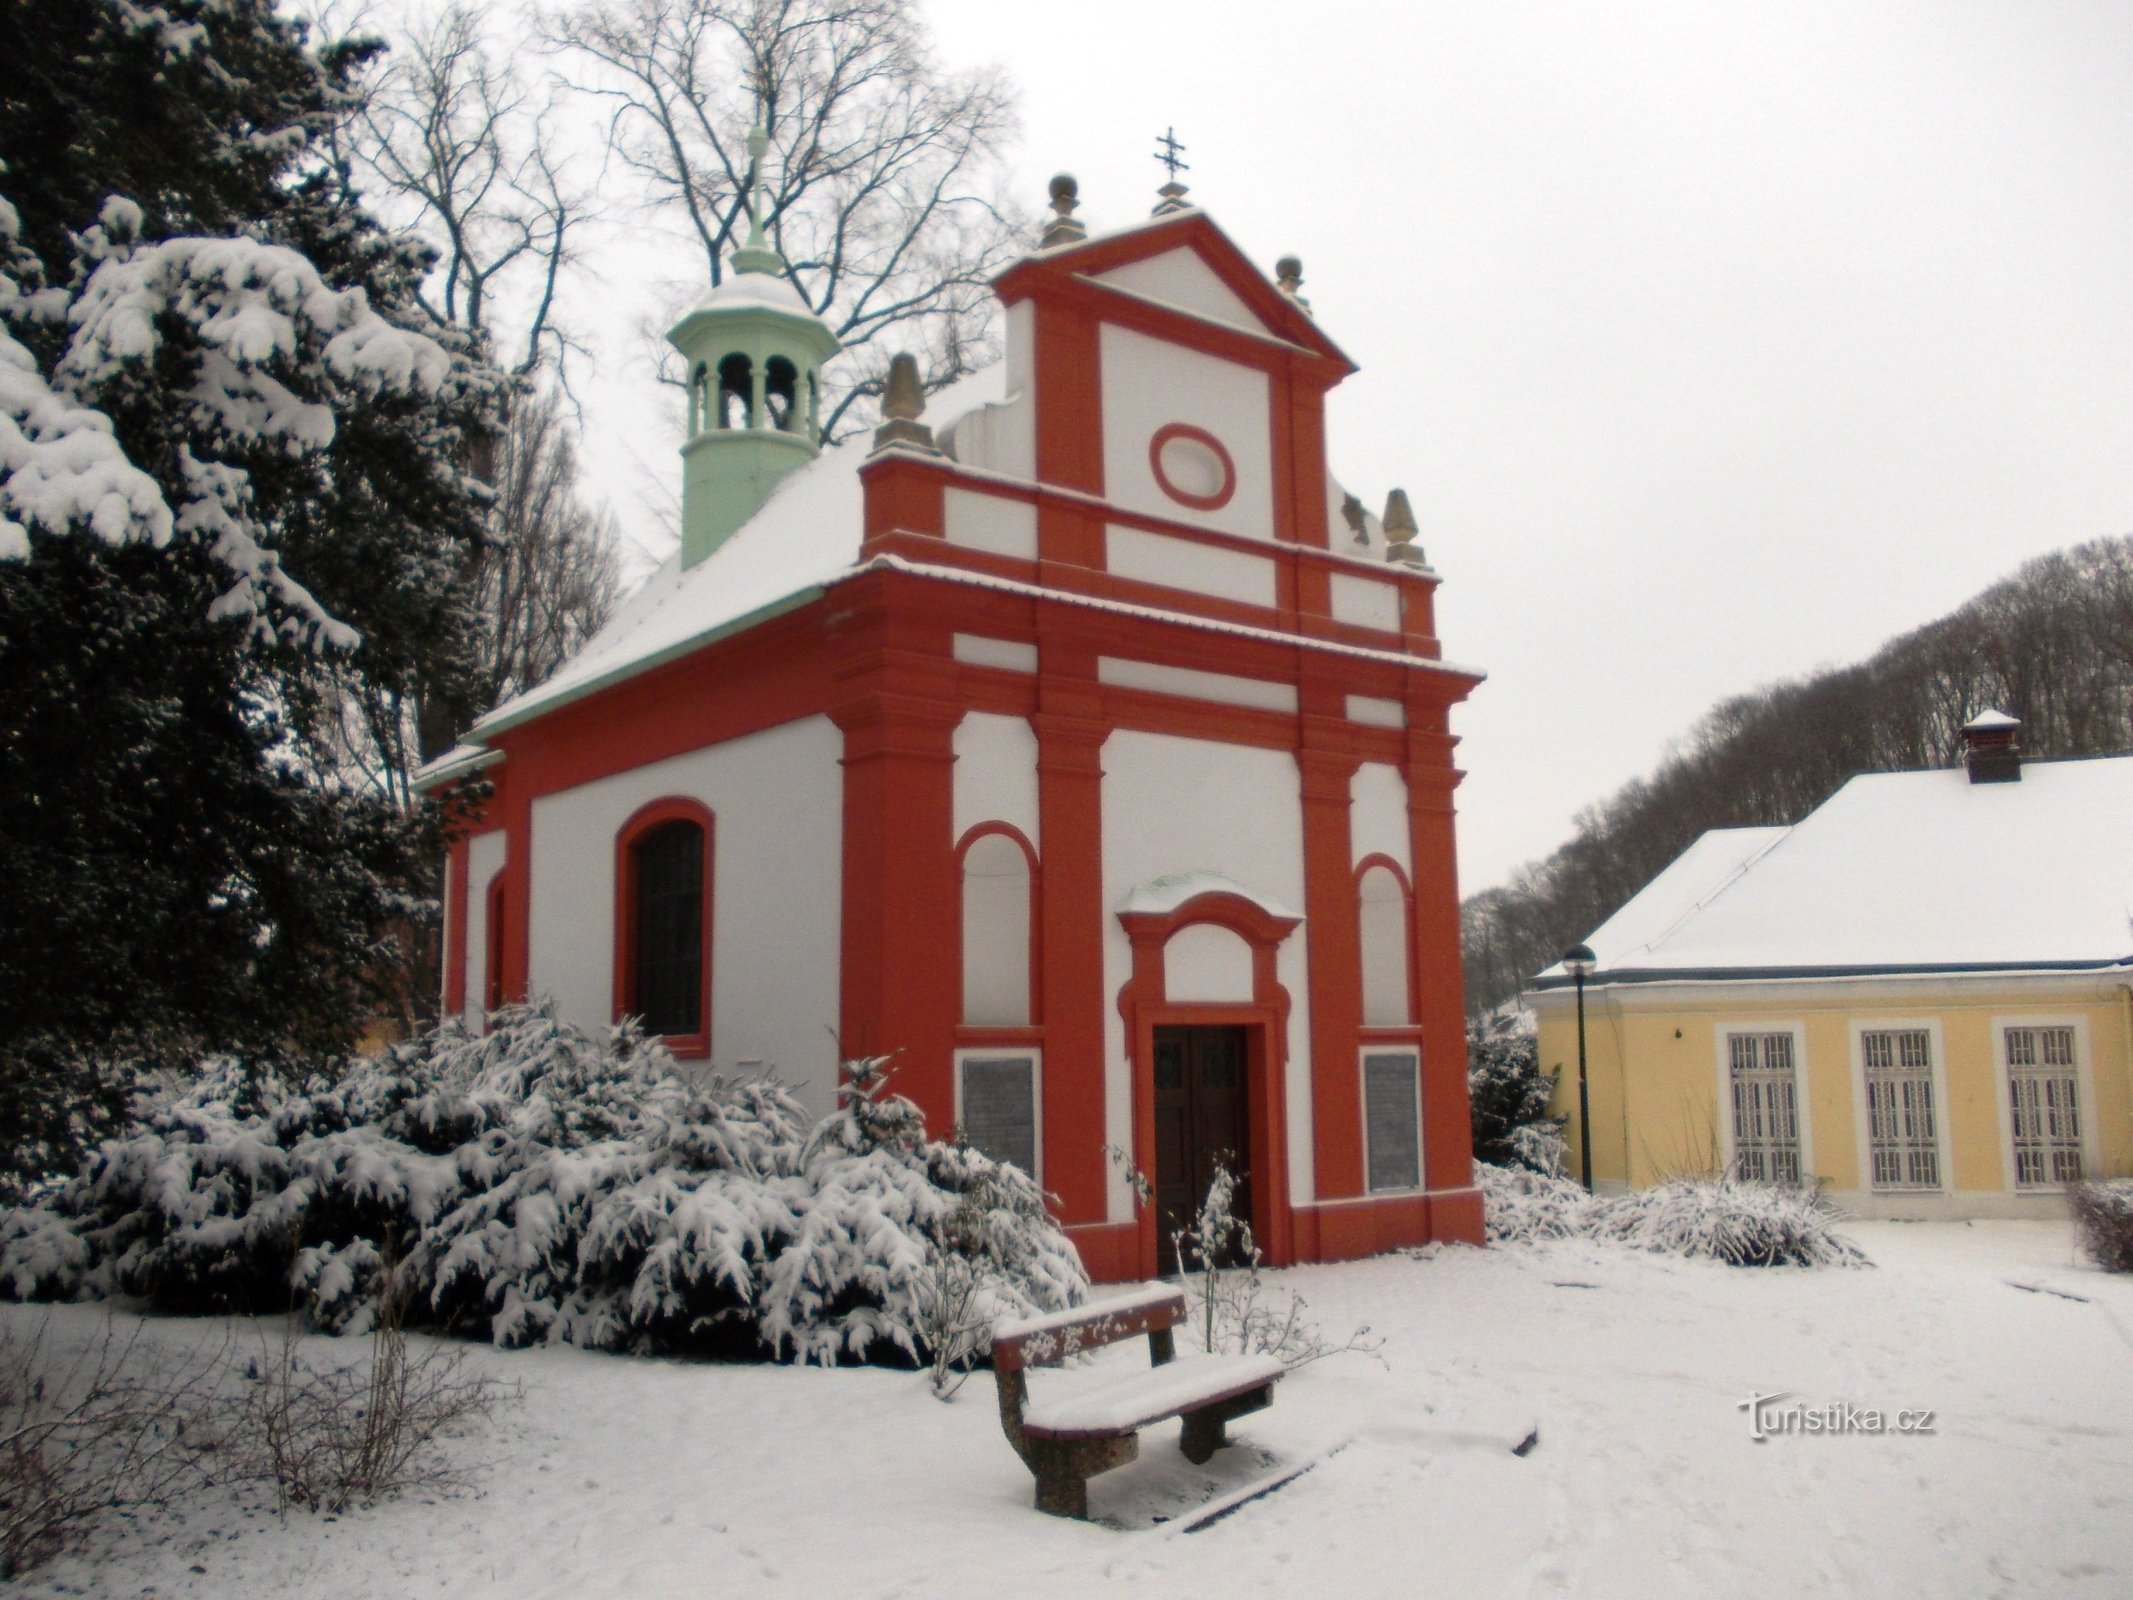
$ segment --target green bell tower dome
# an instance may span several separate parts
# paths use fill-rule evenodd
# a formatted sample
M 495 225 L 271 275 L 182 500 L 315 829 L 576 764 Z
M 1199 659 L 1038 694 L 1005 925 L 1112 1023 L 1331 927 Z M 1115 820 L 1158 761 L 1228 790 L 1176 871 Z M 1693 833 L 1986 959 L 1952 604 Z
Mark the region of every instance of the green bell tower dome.
M 840 342 L 787 278 L 783 258 L 766 241 L 762 218 L 760 170 L 767 137 L 759 127 L 750 133 L 749 237 L 731 258 L 733 273 L 669 331 L 668 338 L 685 359 L 688 397 L 687 436 L 682 446 L 683 469 L 681 565 L 685 571 L 708 556 L 759 509 L 780 479 L 815 456 L 820 448 L 820 367 L 841 348 Z

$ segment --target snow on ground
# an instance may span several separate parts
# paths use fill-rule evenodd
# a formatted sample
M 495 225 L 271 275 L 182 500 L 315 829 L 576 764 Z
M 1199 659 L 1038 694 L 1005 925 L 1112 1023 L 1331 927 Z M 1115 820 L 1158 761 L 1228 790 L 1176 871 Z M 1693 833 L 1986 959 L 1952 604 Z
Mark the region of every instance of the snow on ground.
M 1750 1271 L 1578 1242 L 1457 1250 L 1269 1275 L 1303 1294 L 1330 1332 L 1367 1320 L 1384 1339 L 1383 1364 L 1347 1355 L 1293 1374 L 1206 1470 L 1182 1461 L 1173 1421 L 1144 1434 L 1141 1462 L 1092 1481 L 1090 1526 L 1034 1514 L 1029 1477 L 1001 1436 L 987 1373 L 943 1406 L 914 1373 L 696 1366 L 558 1350 L 511 1354 L 476 1348 L 471 1361 L 523 1386 L 524 1402 L 458 1448 L 480 1479 L 456 1499 L 400 1502 L 330 1520 L 224 1494 L 126 1530 L 109 1560 L 66 1559 L 21 1585 L 35 1595 L 580 1597 L 597 1595 L 1082 1596 L 1099 1589 L 1187 1596 L 1693 1596 L 1752 1593 L 2121 1596 L 2133 1591 L 2133 1283 L 2079 1265 L 2064 1224 L 1854 1224 L 1878 1270 Z M 1932 1436 L 1752 1437 L 1741 1403 L 1756 1391 L 1857 1407 L 1934 1409 Z M 1193 1533 L 1178 1532 L 1180 1513 L 1314 1460 L 1310 1471 Z M 52 1310 L 64 1334 L 101 1328 L 98 1309 Z M 159 1323 L 156 1338 L 197 1341 L 199 1324 Z M 1104 1357 L 1145 1361 L 1141 1340 Z M 48 1313 L 6 1306 L 18 1326 Z

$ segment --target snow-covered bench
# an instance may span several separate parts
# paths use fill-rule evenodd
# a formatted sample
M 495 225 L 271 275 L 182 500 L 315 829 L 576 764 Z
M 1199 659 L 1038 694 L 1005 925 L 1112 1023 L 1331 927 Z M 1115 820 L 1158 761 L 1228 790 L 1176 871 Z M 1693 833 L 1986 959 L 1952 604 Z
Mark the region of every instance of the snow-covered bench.
M 1207 1357 L 1176 1361 L 1172 1328 L 1185 1314 L 1185 1295 L 1177 1288 L 1151 1284 L 1075 1310 L 1001 1323 L 995 1327 L 992 1351 L 1002 1425 L 1008 1439 L 1036 1477 L 1035 1508 L 1058 1516 L 1087 1517 L 1087 1478 L 1138 1459 L 1138 1429 L 1175 1415 L 1183 1419 L 1181 1450 L 1194 1463 L 1204 1463 L 1224 1444 L 1227 1421 L 1271 1404 L 1272 1386 L 1285 1372 L 1279 1360 L 1263 1356 Z M 1047 1380 L 1047 1395 L 1033 1404 L 1028 1393 L 1027 1369 L 1055 1365 L 1072 1355 L 1144 1334 L 1149 1340 L 1152 1368 L 1123 1375 L 1073 1373 Z

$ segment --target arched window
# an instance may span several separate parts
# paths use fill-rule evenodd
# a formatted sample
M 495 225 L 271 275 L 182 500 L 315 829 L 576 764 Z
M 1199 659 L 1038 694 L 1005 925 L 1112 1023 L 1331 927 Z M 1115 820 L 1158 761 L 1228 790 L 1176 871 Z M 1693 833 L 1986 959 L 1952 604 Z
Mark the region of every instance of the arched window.
M 711 917 L 712 815 L 691 801 L 667 799 L 642 809 L 625 827 L 618 842 L 616 1016 L 638 1016 L 646 1033 L 664 1037 L 677 1055 L 702 1056 L 709 1050 L 709 966 Z
M 484 939 L 484 972 L 483 1005 L 484 1017 L 503 1005 L 503 977 L 502 940 L 505 921 L 505 894 L 504 875 L 500 871 L 493 876 L 486 898 L 486 925 Z
M 1030 853 L 1019 835 L 994 828 L 969 838 L 962 851 L 962 940 L 963 1022 L 968 1026 L 1023 1027 L 1032 1022 L 1032 878 Z
M 755 426 L 752 367 L 749 357 L 735 352 L 725 357 L 718 366 L 717 428 L 726 429 L 742 429 Z
M 802 423 L 796 409 L 797 370 L 791 361 L 781 356 L 774 356 L 767 362 L 765 370 L 765 402 L 768 413 L 765 425 L 782 431 L 798 431 Z
M 1409 974 L 1409 900 L 1406 882 L 1395 866 L 1381 859 L 1366 864 L 1358 879 L 1362 981 L 1362 1021 L 1365 1026 L 1405 1026 L 1412 1022 Z

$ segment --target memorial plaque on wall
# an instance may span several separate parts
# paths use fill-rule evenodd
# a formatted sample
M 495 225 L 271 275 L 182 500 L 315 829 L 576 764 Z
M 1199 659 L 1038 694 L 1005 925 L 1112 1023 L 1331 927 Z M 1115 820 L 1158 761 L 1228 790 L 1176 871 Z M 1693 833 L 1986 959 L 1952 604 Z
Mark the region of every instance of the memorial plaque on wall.
M 1011 1163 L 1033 1178 L 1036 1174 L 1033 1057 L 970 1057 L 962 1063 L 962 1122 L 964 1138 L 975 1148 L 994 1159 Z
M 1412 1053 L 1369 1054 L 1365 1058 L 1366 1124 L 1368 1139 L 1368 1180 L 1371 1191 L 1420 1188 L 1417 1059 Z

